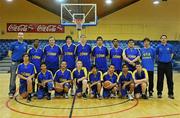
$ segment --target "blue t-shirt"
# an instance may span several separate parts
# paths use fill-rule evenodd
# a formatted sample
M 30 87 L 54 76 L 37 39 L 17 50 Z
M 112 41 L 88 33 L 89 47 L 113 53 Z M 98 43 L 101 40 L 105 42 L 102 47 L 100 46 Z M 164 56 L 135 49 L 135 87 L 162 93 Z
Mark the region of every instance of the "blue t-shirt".
M 61 50 L 59 46 L 55 45 L 52 47 L 50 45 L 46 45 L 48 46 L 45 46 L 44 51 L 45 62 L 47 66 L 48 69 L 55 69 L 59 68 L 59 57 L 61 54 Z
M 61 72 L 63 71 L 59 69 L 58 72 L 57 70 L 54 77 L 54 81 L 60 83 L 64 82 L 65 81 L 73 79 L 71 77 L 71 71 L 67 69 L 63 72 Z
M 153 48 L 149 47 L 150 48 L 141 48 L 140 51 L 141 53 L 142 67 L 147 69 L 149 71 L 154 71 L 154 62 L 156 57 L 155 50 Z
M 118 77 L 119 76 L 115 73 L 111 76 L 107 73 L 109 72 L 107 72 L 103 74 L 103 82 L 108 81 L 110 81 L 112 83 L 117 83 Z
M 138 73 L 136 69 L 133 73 L 133 78 L 136 80 L 140 80 L 145 78 L 148 79 L 148 74 L 146 69 L 144 68 L 142 68 L 142 70 L 139 74 L 139 71 Z
M 82 67 L 82 68 L 79 72 L 76 67 L 72 72 L 73 79 L 76 79 L 77 80 L 81 78 L 86 76 L 87 78 L 87 71 L 85 67 Z
M 22 61 L 22 57 L 24 53 L 26 53 L 28 47 L 27 43 L 23 42 L 22 43 L 18 41 L 11 43 L 10 48 L 9 50 L 12 51 L 12 58 L 11 56 L 12 61 Z
M 173 46 L 172 45 L 167 43 L 166 45 L 160 44 L 158 45 L 156 49 L 156 53 L 158 56 L 158 61 L 161 62 L 168 63 L 166 62 L 171 62 L 172 60 L 171 55 L 174 54 Z
M 85 44 L 83 47 L 82 44 L 79 44 L 76 48 L 76 53 L 78 60 L 82 61 L 84 67 L 86 67 L 89 72 L 91 69 L 91 58 L 90 60 L 91 56 L 90 58 L 91 52 L 91 46 L 89 44 Z
M 49 70 L 47 70 L 44 74 L 42 71 L 38 74 L 37 79 L 38 77 L 38 82 L 41 83 L 44 81 L 49 80 L 53 80 L 53 75 L 51 71 Z
M 110 55 L 111 63 L 112 64 L 115 66 L 115 70 L 122 70 L 122 56 L 123 50 L 121 48 L 117 48 L 116 50 L 116 48 L 112 48 L 110 51 Z
M 42 49 L 38 48 L 39 49 L 31 48 L 28 50 L 28 53 L 30 57 L 30 62 L 34 64 L 36 68 L 38 74 L 40 72 L 41 70 L 40 66 L 43 58 L 43 53 Z
M 126 48 L 125 50 L 124 48 L 123 55 L 126 55 L 127 58 L 132 61 L 133 60 L 139 56 L 140 56 L 140 51 L 138 49 L 134 48 Z M 130 71 L 131 69 L 131 71 L 135 68 L 131 67 L 133 66 L 131 65 L 127 62 L 125 62 L 129 68 Z
M 94 74 L 91 72 L 89 72 L 88 77 L 88 82 L 93 83 L 98 81 L 102 81 L 102 73 L 103 72 L 99 71 L 95 74 Z
M 129 81 L 133 80 L 132 73 L 131 71 L 128 71 L 127 75 L 125 76 L 122 71 L 121 73 L 120 73 L 118 78 L 118 82 L 119 84 L 123 84 L 125 81 Z
M 95 62 L 97 69 L 103 71 L 107 71 L 108 67 L 107 65 L 107 61 L 106 57 L 108 56 L 108 49 L 104 46 L 100 47 L 96 46 L 93 48 L 92 54 L 94 58 L 95 56 Z
M 29 63 L 26 65 L 24 63 L 20 63 L 22 64 L 19 64 L 17 69 L 16 74 L 19 74 L 25 77 L 26 78 L 32 75 L 37 73 L 34 65 L 35 64 Z M 23 79 L 20 79 L 20 84 L 24 84 L 28 82 L 27 81 Z
M 62 47 L 63 60 L 62 58 L 62 60 L 67 62 L 67 68 L 72 70 L 73 69 L 75 68 L 75 50 L 76 46 L 73 44 L 72 44 L 68 47 L 67 43 L 66 45 L 65 43 Z

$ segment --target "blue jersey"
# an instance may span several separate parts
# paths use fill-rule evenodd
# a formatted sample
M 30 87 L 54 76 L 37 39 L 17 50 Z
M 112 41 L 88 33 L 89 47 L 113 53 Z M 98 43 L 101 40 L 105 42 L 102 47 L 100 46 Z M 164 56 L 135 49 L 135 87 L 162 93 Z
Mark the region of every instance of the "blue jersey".
M 38 74 L 40 72 L 41 70 L 40 66 L 43 58 L 43 53 L 42 49 L 38 48 L 39 49 L 31 48 L 28 50 L 28 53 L 30 57 L 30 62 L 34 64 L 36 68 Z
M 91 56 L 90 58 L 91 52 L 91 46 L 89 44 L 85 44 L 83 47 L 82 44 L 79 44 L 76 48 L 76 53 L 78 60 L 82 61 L 84 67 L 86 67 L 89 72 L 91 69 L 91 58 L 90 60 Z
M 119 84 L 123 84 L 125 81 L 129 81 L 133 80 L 132 73 L 131 71 L 128 71 L 127 75 L 123 75 L 125 74 L 122 72 L 119 74 L 118 81 Z
M 101 70 L 102 71 L 107 71 L 108 66 L 107 68 L 107 62 L 106 58 L 108 55 L 108 49 L 104 46 L 100 47 L 96 46 L 95 48 L 94 46 L 92 53 L 93 57 L 95 57 L 95 62 L 97 69 Z
M 154 61 L 156 57 L 155 50 L 153 48 L 149 47 L 150 48 L 141 48 L 140 51 L 141 53 L 142 67 L 147 69 L 149 71 L 154 71 Z
M 138 73 L 136 69 L 133 73 L 133 77 L 135 80 L 148 79 L 148 74 L 146 69 L 144 68 L 142 68 L 142 70 L 139 74 L 139 71 Z
M 108 81 L 110 81 L 112 83 L 117 83 L 118 77 L 119 76 L 115 73 L 111 76 L 107 73 L 109 72 L 107 72 L 103 74 L 103 82 Z
M 67 69 L 63 72 L 61 71 L 63 70 L 58 69 L 60 70 L 56 71 L 54 78 L 54 81 L 60 83 L 64 82 L 68 80 L 69 80 L 73 79 L 71 77 L 71 71 Z
M 134 48 L 127 48 L 123 50 L 123 55 L 126 55 L 127 58 L 132 61 L 133 60 L 139 56 L 140 56 L 140 51 L 138 49 Z M 133 68 L 128 62 L 124 62 L 128 65 L 129 69 L 129 70 L 133 70 Z
M 75 67 L 75 50 L 76 46 L 73 44 L 72 44 L 68 47 L 67 43 L 66 45 L 65 43 L 62 47 L 63 60 L 62 58 L 62 60 L 67 62 L 67 68 L 71 70 L 73 70 Z
M 171 62 L 172 60 L 172 59 L 171 55 L 175 53 L 174 52 L 172 45 L 170 44 L 162 45 L 164 44 L 160 44 L 157 46 L 156 53 L 158 56 L 158 61 L 161 62 L 168 63 L 166 62 Z
M 94 74 L 91 72 L 89 72 L 88 77 L 88 82 L 93 83 L 98 81 L 102 81 L 103 80 L 102 76 L 102 72 L 100 71 L 99 71 L 95 74 Z
M 122 70 L 122 56 L 123 50 L 121 48 L 117 48 L 116 50 L 116 48 L 112 48 L 110 51 L 110 55 L 111 63 L 112 64 L 115 66 L 115 70 Z
M 29 63 L 26 65 L 24 63 L 20 63 L 22 64 L 19 64 L 17 69 L 16 74 L 19 74 L 25 77 L 26 78 L 32 75 L 37 73 L 34 65 L 35 64 Z M 20 78 L 20 84 L 24 84 L 28 82 L 27 81 Z
M 79 71 L 79 69 L 78 71 L 76 67 L 72 72 L 73 79 L 76 79 L 77 80 L 83 77 L 87 77 L 87 71 L 85 67 L 81 67 L 83 68 Z
M 61 54 L 61 48 L 60 50 L 59 46 L 55 45 L 52 47 L 50 45 L 46 45 L 48 46 L 45 46 L 44 50 L 45 62 L 47 66 L 48 69 L 58 69 L 59 67 L 59 57 Z
M 18 41 L 11 43 L 10 48 L 9 50 L 12 51 L 12 58 L 11 56 L 12 61 L 16 61 L 14 62 L 18 61 L 22 61 L 22 58 L 23 54 L 27 52 L 28 45 L 26 44 L 28 43 L 22 42 L 22 43 Z
M 38 74 L 37 79 L 38 77 L 38 82 L 40 83 L 47 80 L 53 80 L 53 75 L 51 71 L 47 70 L 44 74 L 42 71 Z

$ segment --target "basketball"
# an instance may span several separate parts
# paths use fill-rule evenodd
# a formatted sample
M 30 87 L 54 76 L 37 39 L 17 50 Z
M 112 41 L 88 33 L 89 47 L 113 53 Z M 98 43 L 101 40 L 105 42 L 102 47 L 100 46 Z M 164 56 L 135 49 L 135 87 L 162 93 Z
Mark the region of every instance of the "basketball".
M 109 89 L 112 83 L 109 81 L 105 81 L 104 84 L 104 88 Z
M 63 84 L 59 83 L 56 83 L 54 88 L 56 92 L 62 92 L 63 90 Z

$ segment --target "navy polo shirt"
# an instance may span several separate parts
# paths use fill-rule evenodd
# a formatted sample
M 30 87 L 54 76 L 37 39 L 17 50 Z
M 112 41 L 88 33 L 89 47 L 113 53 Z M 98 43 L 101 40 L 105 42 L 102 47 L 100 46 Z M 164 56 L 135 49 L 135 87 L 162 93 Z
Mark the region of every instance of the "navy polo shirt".
M 16 42 L 11 43 L 10 48 L 9 50 L 12 51 L 12 58 L 11 56 L 12 61 L 21 61 L 22 59 L 23 54 L 26 53 L 28 47 L 27 43 L 23 42 L 16 41 Z
M 171 62 L 172 59 L 171 56 L 174 52 L 173 47 L 172 45 L 167 43 L 166 45 L 160 44 L 157 46 L 156 53 L 158 56 L 158 60 L 159 62 L 163 62 L 166 63 Z

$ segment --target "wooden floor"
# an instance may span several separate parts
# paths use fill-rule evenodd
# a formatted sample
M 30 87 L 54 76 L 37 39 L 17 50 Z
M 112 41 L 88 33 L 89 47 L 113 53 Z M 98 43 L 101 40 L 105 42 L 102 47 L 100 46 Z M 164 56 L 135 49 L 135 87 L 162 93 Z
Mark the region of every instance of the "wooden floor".
M 140 99 L 140 100 L 129 101 L 125 99 L 102 99 L 104 100 L 89 99 L 85 100 L 76 98 L 75 102 L 74 107 L 72 114 L 72 118 L 83 118 L 87 117 L 98 118 L 134 118 L 159 117 L 163 117 L 180 118 L 180 74 L 176 73 L 175 75 L 174 73 L 175 95 L 175 100 L 168 99 L 167 94 L 166 83 L 164 87 L 163 98 L 161 99 L 157 99 L 156 94 L 154 94 L 154 98 L 152 98 L 148 100 L 144 100 Z M 67 99 L 58 99 L 52 98 L 52 100 L 48 101 L 46 99 L 40 100 L 38 100 L 34 98 L 32 102 L 27 104 L 26 100 L 22 100 L 18 95 L 15 99 L 11 100 L 8 99 L 8 92 L 9 74 L 0 74 L 0 118 L 37 118 L 39 117 L 44 118 L 42 117 L 51 118 L 65 118 L 69 117 L 71 110 L 73 98 Z M 155 78 L 155 84 L 156 82 L 156 76 Z

